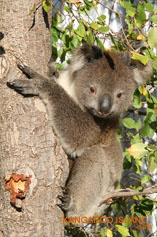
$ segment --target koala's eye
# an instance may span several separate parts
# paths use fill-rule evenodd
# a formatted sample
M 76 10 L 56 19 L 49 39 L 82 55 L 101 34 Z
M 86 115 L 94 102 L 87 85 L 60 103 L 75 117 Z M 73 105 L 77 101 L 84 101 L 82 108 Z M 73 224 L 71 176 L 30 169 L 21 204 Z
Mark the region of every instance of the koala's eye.
M 117 98 L 121 98 L 122 94 L 121 92 L 117 94 Z
M 96 89 L 92 84 L 90 87 L 90 92 L 92 93 L 96 93 Z

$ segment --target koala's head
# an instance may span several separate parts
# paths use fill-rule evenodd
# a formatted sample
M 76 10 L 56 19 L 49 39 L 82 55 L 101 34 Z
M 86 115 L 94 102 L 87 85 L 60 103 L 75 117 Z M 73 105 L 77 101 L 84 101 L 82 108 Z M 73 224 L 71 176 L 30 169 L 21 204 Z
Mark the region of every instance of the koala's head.
M 95 116 L 102 117 L 114 116 L 118 116 L 125 111 L 131 100 L 133 93 L 137 86 L 143 84 L 149 77 L 152 73 L 152 67 L 149 63 L 147 66 L 132 61 L 128 52 L 123 53 L 111 51 L 103 51 L 98 47 L 90 45 L 83 45 L 75 51 L 72 62 L 70 68 L 73 79 L 76 97 L 78 102 L 83 108 L 91 113 Z

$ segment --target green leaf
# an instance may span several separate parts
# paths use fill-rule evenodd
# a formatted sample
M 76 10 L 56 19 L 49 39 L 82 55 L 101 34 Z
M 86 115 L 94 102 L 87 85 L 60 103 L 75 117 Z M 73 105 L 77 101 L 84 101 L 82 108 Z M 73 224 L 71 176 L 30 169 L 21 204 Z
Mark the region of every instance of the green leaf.
M 139 130 L 142 126 L 141 120 L 139 118 L 137 122 L 135 125 L 136 130 Z
M 75 31 L 78 35 L 82 37 L 86 36 L 86 33 L 84 25 L 81 21 L 80 23 L 76 31 Z
M 150 19 L 156 24 L 157 24 L 157 15 L 153 15 L 153 17 L 152 15 Z
M 135 92 L 133 98 L 134 98 L 133 105 L 135 108 L 141 108 L 141 98 L 142 96 L 139 90 L 140 87 L 138 87 L 138 88 Z
M 69 13 L 71 12 L 71 8 L 70 10 L 69 6 L 64 6 L 64 10 Z
M 150 175 L 144 175 L 142 179 L 141 178 L 141 183 L 144 183 L 145 184 L 149 182 L 151 177 Z
M 138 159 L 135 159 L 135 161 L 137 165 L 142 167 L 143 165 L 143 164 L 142 160 Z
M 141 136 L 144 137 L 148 136 L 151 137 L 154 135 L 154 130 L 153 125 L 155 121 L 156 123 L 156 117 L 154 113 L 155 112 L 149 112 L 149 110 L 151 109 L 147 108 L 147 115 L 144 121 L 144 126 L 141 131 Z
M 120 3 L 122 7 L 126 8 L 126 11 L 127 15 L 133 17 L 135 15 L 136 11 L 136 9 L 132 6 L 131 2 L 128 2 L 120 0 Z
M 58 33 L 55 28 L 52 27 L 51 30 L 52 42 L 54 43 L 58 41 Z
M 132 230 L 134 237 L 141 237 L 141 236 L 140 232 L 133 230 Z
M 141 131 L 141 136 L 144 137 L 148 137 L 146 136 L 153 137 L 154 133 L 154 131 L 150 126 L 148 122 L 145 122 L 145 124 Z
M 155 104 L 157 104 L 157 97 L 154 97 L 152 94 L 151 96 L 154 103 Z
M 137 164 L 135 164 L 134 167 L 135 173 L 139 174 L 140 176 L 141 174 L 141 170 L 139 165 Z M 136 158 L 135 162 L 137 160 Z
M 156 168 L 157 170 L 157 152 L 153 153 L 155 154 L 150 155 L 150 159 L 148 167 L 148 171 L 151 172 L 153 172 Z
M 101 228 L 100 233 L 100 237 L 106 237 L 106 233 L 105 232 L 106 228 Z
M 71 43 L 72 43 L 75 48 L 79 45 L 79 41 L 80 42 L 78 37 L 75 35 L 74 35 Z
M 136 158 L 139 159 L 145 156 L 148 152 L 145 148 L 147 147 L 145 144 L 141 143 L 138 143 L 131 145 L 127 150 L 130 155 L 132 155 L 136 160 Z
M 103 33 L 104 33 L 109 31 L 109 27 L 105 26 L 98 28 L 98 32 Z
M 132 221 L 130 221 L 130 217 L 131 216 L 127 215 L 125 217 L 125 221 L 121 224 L 124 226 L 128 228 L 132 225 Z
M 87 6 L 90 10 L 93 5 L 92 1 L 84 0 L 84 2 Z
M 89 33 L 88 36 L 88 41 L 92 44 L 94 44 L 94 35 L 92 29 L 88 28 Z
M 141 13 L 145 11 L 144 6 L 145 5 L 138 4 L 137 6 L 137 10 L 140 14 Z
M 101 43 L 101 39 L 100 41 L 96 36 L 96 41 L 99 47 L 103 50 L 104 50 L 104 46 L 102 42 Z
M 137 13 L 136 20 L 136 24 L 138 27 L 142 27 L 140 26 L 143 25 L 146 19 L 146 15 L 144 11 L 141 11 L 141 13 L 140 11 L 138 15 Z
M 145 65 L 147 64 L 149 60 L 149 56 L 148 55 L 144 55 L 137 53 L 133 51 L 131 52 L 132 54 L 132 59 L 138 60 Z
M 100 25 L 94 22 L 93 22 L 90 24 L 93 29 L 98 30 L 96 29 L 100 28 Z
M 137 135 L 132 136 L 131 143 L 131 144 L 140 143 L 142 142 L 142 140 L 139 135 L 139 133 L 135 134 Z M 141 123 L 140 119 L 139 120 Z
M 151 48 L 155 47 L 156 45 L 157 47 L 157 27 L 154 27 L 149 31 L 148 36 L 148 42 Z
M 58 57 L 57 52 L 57 48 L 54 43 L 52 46 L 52 56 L 54 61 L 56 61 L 57 57 Z
M 153 13 L 153 9 L 154 7 L 152 3 L 148 2 L 146 3 L 145 1 L 144 5 L 147 11 L 151 13 L 152 11 Z
M 104 22 L 106 18 L 106 16 L 104 15 L 102 15 L 96 18 L 101 22 Z
M 63 53 L 64 48 L 62 46 L 58 51 L 58 56 L 60 59 Z
M 131 118 L 124 118 L 122 122 L 123 122 L 123 125 L 127 128 L 132 129 L 130 128 L 135 128 L 136 126 L 135 121 Z
M 127 227 L 119 225 L 115 225 L 117 228 L 119 233 L 127 237 L 127 236 L 131 236 Z
M 113 237 L 113 234 L 111 230 L 107 228 L 106 235 L 107 233 L 107 237 Z
M 43 0 L 42 6 L 45 12 L 48 12 L 51 8 L 51 2 L 49 0 L 45 0 L 44 2 Z

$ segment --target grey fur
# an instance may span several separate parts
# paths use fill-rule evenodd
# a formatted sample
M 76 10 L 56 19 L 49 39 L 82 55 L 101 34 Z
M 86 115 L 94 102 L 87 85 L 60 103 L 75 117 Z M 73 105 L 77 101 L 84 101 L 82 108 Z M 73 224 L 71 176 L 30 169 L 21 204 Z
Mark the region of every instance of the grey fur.
M 98 207 L 105 194 L 113 190 L 115 186 L 120 179 L 122 170 L 122 152 L 121 147 L 116 137 L 120 114 L 123 113 L 131 102 L 132 95 L 137 85 L 145 82 L 150 76 L 152 72 L 152 68 L 150 64 L 146 66 L 141 65 L 132 67 L 132 63 L 129 54 L 110 51 L 104 52 L 99 47 L 88 45 L 83 45 L 74 52 L 71 65 L 65 70 L 60 73 L 59 78 L 50 77 L 52 78 L 45 77 L 35 72 L 31 68 L 18 66 L 27 76 L 29 75 L 30 80 L 16 80 L 8 82 L 8 86 L 23 95 L 34 95 L 39 96 L 44 103 L 46 107 L 50 122 L 55 132 L 59 138 L 64 149 L 73 158 L 77 157 L 74 161 L 66 186 L 66 193 L 63 198 L 63 208 L 67 217 L 92 216 L 99 216 L 103 214 L 105 205 Z M 145 71 L 144 80 L 141 76 Z

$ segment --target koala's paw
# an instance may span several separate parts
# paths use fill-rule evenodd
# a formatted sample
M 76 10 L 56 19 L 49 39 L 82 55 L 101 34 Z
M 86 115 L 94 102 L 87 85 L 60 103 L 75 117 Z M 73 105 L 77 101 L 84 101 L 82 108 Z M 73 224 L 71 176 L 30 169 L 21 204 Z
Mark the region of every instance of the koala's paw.
M 30 96 L 35 96 L 39 95 L 39 93 L 38 89 L 32 81 L 28 80 L 15 80 L 11 82 L 7 82 L 7 86 L 12 89 L 13 89 L 17 92 L 25 96 L 27 95 Z
M 62 203 L 58 205 L 61 209 L 65 212 L 69 210 L 71 199 L 70 197 L 67 193 L 62 196 L 60 194 L 58 197 L 62 202 Z

